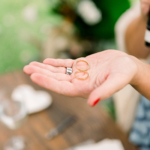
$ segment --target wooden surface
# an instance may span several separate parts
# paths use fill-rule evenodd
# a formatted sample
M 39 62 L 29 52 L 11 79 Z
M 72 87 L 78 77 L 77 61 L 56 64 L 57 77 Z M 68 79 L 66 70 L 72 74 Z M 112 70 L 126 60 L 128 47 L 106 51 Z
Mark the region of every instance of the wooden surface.
M 27 122 L 15 133 L 17 134 L 25 136 L 28 140 L 30 144 L 30 150 L 63 150 L 69 147 L 80 143 L 85 141 L 89 139 L 94 139 L 95 141 L 99 141 L 105 138 L 117 139 L 121 140 L 125 150 L 136 150 L 136 148 L 129 142 L 127 137 L 123 133 L 116 125 L 107 115 L 100 107 L 98 104 L 95 108 L 91 108 L 86 104 L 86 100 L 79 98 L 73 98 L 67 97 L 50 92 L 53 98 L 53 102 L 51 106 L 47 109 L 43 111 L 29 116 Z M 33 86 L 37 90 L 44 90 L 31 82 L 28 76 L 21 72 L 17 72 L 15 73 L 8 74 L 0 76 L 0 89 L 1 89 L 7 86 L 16 86 L 22 84 L 28 84 Z M 64 132 L 60 135 L 50 141 L 45 139 L 44 136 L 49 130 L 57 125 L 64 119 L 71 114 L 77 116 L 77 122 L 70 127 Z M 12 131 L 8 129 L 4 125 L 0 123 L 0 149 L 2 149 L 2 145 L 12 136 Z

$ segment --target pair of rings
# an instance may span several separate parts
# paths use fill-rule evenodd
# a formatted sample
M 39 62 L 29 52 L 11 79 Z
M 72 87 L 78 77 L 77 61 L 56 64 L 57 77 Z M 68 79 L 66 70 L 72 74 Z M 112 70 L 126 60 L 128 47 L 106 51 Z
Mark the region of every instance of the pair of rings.
M 83 80 L 87 79 L 89 77 L 89 73 L 86 71 L 90 69 L 90 67 L 89 63 L 85 60 L 80 60 L 76 61 L 75 67 L 79 70 L 75 72 L 74 75 L 76 79 Z M 83 69 L 79 68 L 78 63 L 81 62 L 85 62 L 87 64 L 87 68 Z M 71 75 L 72 73 L 72 68 L 67 68 L 66 74 Z M 77 75 L 79 73 L 83 73 L 87 75 L 83 78 L 78 77 Z

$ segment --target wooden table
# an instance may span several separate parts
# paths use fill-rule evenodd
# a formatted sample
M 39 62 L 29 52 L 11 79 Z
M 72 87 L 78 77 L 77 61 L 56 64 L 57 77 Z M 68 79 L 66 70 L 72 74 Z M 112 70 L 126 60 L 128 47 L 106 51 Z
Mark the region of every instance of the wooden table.
M 43 111 L 29 116 L 28 120 L 25 125 L 18 129 L 17 134 L 23 135 L 27 138 L 30 143 L 31 150 L 62 150 L 69 147 L 80 143 L 85 141 L 89 139 L 94 139 L 95 141 L 99 141 L 105 138 L 118 139 L 122 141 L 125 150 L 136 150 L 136 148 L 129 142 L 127 137 L 102 109 L 101 109 L 99 105 L 93 108 L 91 108 L 86 104 L 86 100 L 79 98 L 73 98 L 67 97 L 50 92 L 53 98 L 53 104 L 47 109 Z M 16 72 L 14 73 L 8 74 L 0 76 L 0 89 L 7 86 L 16 86 L 22 84 L 28 84 L 33 86 L 36 90 L 43 89 L 37 86 L 31 82 L 28 76 L 21 72 Z M 59 124 L 66 116 L 73 114 L 77 116 L 77 122 L 70 127 L 64 132 L 60 135 L 50 141 L 45 139 L 44 136 L 49 130 Z M 2 124 L 0 124 L 0 149 L 2 149 L 2 145 L 12 136 L 12 132 L 6 127 Z

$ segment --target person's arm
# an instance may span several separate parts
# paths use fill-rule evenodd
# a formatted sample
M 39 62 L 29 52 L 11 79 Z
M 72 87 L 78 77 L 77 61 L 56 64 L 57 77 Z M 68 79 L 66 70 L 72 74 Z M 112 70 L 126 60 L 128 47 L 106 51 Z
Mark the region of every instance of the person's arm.
M 131 56 L 134 61 L 136 62 L 138 69 L 137 73 L 136 74 L 132 81 L 130 83 L 135 89 L 148 99 L 150 100 L 150 65 L 141 61 L 136 58 Z
M 131 22 L 127 28 L 125 35 L 125 41 L 126 49 L 128 53 L 129 54 L 134 56 L 138 58 L 147 58 L 150 52 L 150 48 L 146 47 L 145 44 L 144 38 L 146 29 L 147 22 L 147 18 L 150 6 L 150 0 L 141 0 L 141 12 L 140 16 L 139 16 Z

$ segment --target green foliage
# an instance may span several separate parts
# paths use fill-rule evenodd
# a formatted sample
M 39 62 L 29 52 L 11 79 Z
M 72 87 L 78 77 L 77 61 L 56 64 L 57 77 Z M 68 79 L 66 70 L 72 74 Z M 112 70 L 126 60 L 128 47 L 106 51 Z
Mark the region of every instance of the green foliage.
M 82 21 L 80 17 L 78 17 L 78 21 L 77 19 L 76 24 L 78 27 L 82 36 L 88 36 L 92 38 L 103 39 L 110 39 L 114 37 L 114 28 L 115 24 L 120 16 L 127 10 L 130 6 L 129 0 L 112 0 L 114 1 L 108 0 L 101 0 L 103 1 L 97 0 L 93 0 L 99 9 L 101 10 L 102 14 L 102 21 L 97 24 L 93 26 L 89 26 Z
M 1 0 L 0 5 L 0 73 L 1 73 L 21 68 L 26 64 L 34 60 L 38 60 L 40 56 L 40 52 L 39 50 L 35 45 L 28 41 L 28 37 L 32 37 L 42 42 L 45 38 L 46 37 L 45 28 L 50 26 L 53 24 L 57 24 L 61 18 L 57 16 L 50 16 L 49 13 L 49 8 L 48 1 L 38 0 L 6 0 Z M 32 21 L 33 20 L 30 21 L 26 20 L 24 16 L 24 12 L 28 7 L 33 8 L 36 12 L 36 19 Z
M 129 0 L 131 4 L 132 5 L 133 5 L 140 0 Z

